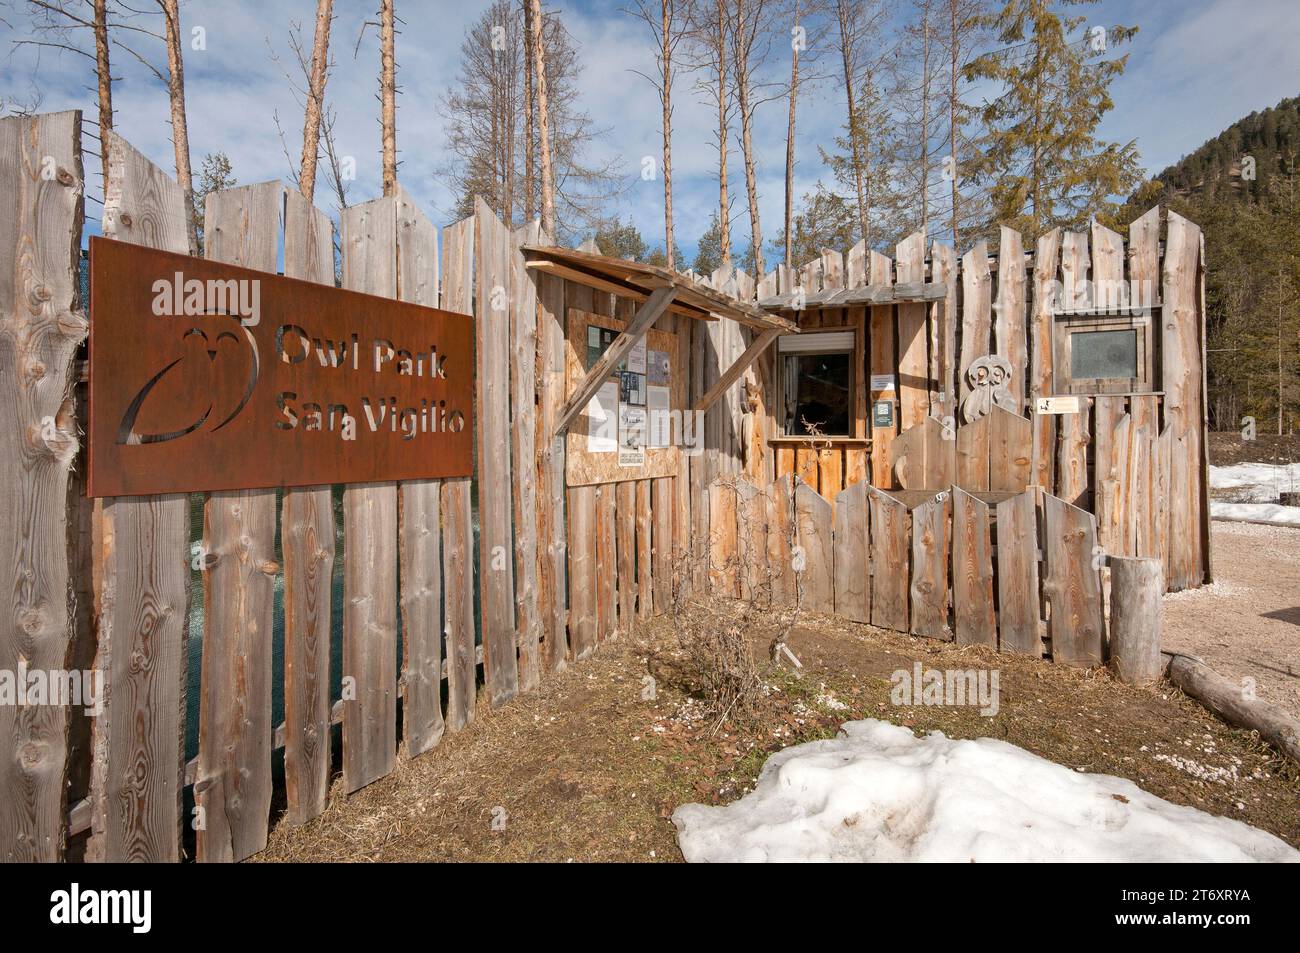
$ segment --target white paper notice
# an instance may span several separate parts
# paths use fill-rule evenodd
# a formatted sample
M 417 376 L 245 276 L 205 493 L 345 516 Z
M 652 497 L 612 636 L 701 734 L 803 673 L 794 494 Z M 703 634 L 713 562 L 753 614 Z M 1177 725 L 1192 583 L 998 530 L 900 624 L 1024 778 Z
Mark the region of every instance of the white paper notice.
M 587 450 L 591 453 L 611 453 L 617 450 L 619 388 L 618 381 L 608 381 L 600 387 L 597 393 L 587 405 L 586 413 L 588 420 L 588 439 Z
M 649 416 L 649 431 L 647 443 L 648 447 L 666 447 L 671 446 L 672 433 L 670 407 L 670 387 L 650 385 L 647 390 L 647 408 Z
M 645 374 L 647 370 L 647 347 L 646 338 L 644 334 L 631 348 L 626 359 L 627 365 L 626 369 L 631 373 Z

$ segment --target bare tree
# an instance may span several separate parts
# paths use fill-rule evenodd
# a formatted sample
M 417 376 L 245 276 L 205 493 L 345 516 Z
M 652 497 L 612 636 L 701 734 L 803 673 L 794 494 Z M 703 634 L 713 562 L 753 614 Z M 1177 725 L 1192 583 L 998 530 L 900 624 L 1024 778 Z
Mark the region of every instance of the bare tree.
M 524 107 L 525 125 L 523 150 L 524 154 L 524 216 L 527 221 L 533 221 L 536 195 L 535 150 L 537 146 L 534 127 L 536 123 L 535 67 L 533 47 L 533 12 L 531 0 L 521 0 L 524 19 Z
M 768 86 L 758 78 L 771 50 L 772 18 L 776 8 L 770 0 L 730 0 L 725 23 L 731 49 L 732 77 L 741 125 L 741 140 L 751 231 L 751 251 L 754 271 L 759 277 L 764 273 L 763 240 L 758 202 L 755 147 L 753 141 L 753 125 L 754 111 L 765 98 L 763 91 Z
M 184 193 L 187 230 L 190 254 L 196 257 L 199 253 L 199 240 L 190 155 L 185 97 L 183 54 L 181 44 L 180 15 L 177 0 L 157 0 L 163 15 L 168 66 L 166 82 L 168 88 L 177 181 Z
M 330 66 L 328 49 L 332 19 L 332 0 L 318 0 L 312 53 L 308 72 L 302 150 L 299 180 L 300 191 L 309 202 L 313 201 L 319 153 L 321 127 L 324 115 L 324 95 Z
M 396 111 L 396 100 L 397 88 L 395 76 L 395 28 L 394 0 L 380 0 L 379 16 L 381 61 L 380 86 L 382 141 L 382 167 L 383 195 L 388 196 L 395 194 L 397 182 Z
M 532 59 L 535 66 L 537 78 L 536 87 L 541 186 L 542 228 L 553 241 L 556 237 L 555 208 L 555 183 L 552 165 L 546 52 L 545 48 L 543 19 L 540 0 L 529 0 L 532 15 L 530 19 Z
M 674 58 L 678 46 L 688 33 L 690 12 L 689 0 L 660 0 L 657 4 L 645 0 L 636 0 L 634 8 L 628 12 L 644 21 L 655 39 L 658 73 L 654 78 L 638 72 L 654 86 L 661 100 L 661 129 L 663 148 L 662 162 L 664 189 L 665 243 L 668 269 L 676 269 L 673 211 L 672 178 L 672 86 L 675 73 Z
M 704 74 L 694 87 L 716 106 L 717 116 L 716 144 L 718 157 L 718 229 L 720 266 L 729 269 L 732 265 L 730 230 L 730 201 L 728 189 L 728 142 L 733 103 L 729 84 L 728 0 L 710 0 L 694 10 L 691 29 L 691 70 Z

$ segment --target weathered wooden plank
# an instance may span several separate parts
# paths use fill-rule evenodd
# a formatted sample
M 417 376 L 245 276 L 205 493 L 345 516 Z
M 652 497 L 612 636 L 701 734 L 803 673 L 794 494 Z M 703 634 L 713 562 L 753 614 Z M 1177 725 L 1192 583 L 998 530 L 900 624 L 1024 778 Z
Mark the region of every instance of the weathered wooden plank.
M 1015 400 L 1017 415 L 1023 410 L 1028 362 L 1025 310 L 1025 268 L 1022 237 L 1018 231 L 1001 226 L 998 265 L 998 298 L 994 331 L 995 353 L 1005 357 L 1011 365 L 1012 371 L 1008 389 Z
M 981 240 L 962 258 L 962 338 L 958 382 L 960 401 L 964 401 L 971 391 L 968 370 L 977 359 L 989 353 L 991 337 L 991 306 L 992 280 L 988 262 L 987 244 Z
M 1035 492 L 1029 491 L 997 504 L 996 511 L 997 540 L 996 559 L 997 566 L 999 647 L 1000 651 L 1020 653 L 1041 657 L 1043 648 L 1040 626 L 1041 615 L 1038 560 L 1038 531 Z
M 1089 235 L 1083 232 L 1064 232 L 1062 236 L 1061 262 L 1062 296 L 1061 307 L 1068 311 L 1083 311 L 1091 308 L 1093 298 L 1089 281 L 1090 266 Z
M 613 636 L 617 627 L 617 554 L 616 531 L 616 484 L 604 484 L 596 486 L 596 526 L 595 531 L 596 553 L 596 634 L 598 644 Z
M 468 479 L 443 480 L 441 495 L 441 513 L 443 524 L 442 546 L 444 561 L 445 632 L 448 675 L 446 726 L 453 731 L 460 730 L 473 722 L 476 690 L 475 621 L 473 599 L 473 535 L 470 485 Z
M 956 330 L 959 316 L 957 289 L 958 270 L 955 250 L 950 246 L 935 241 L 932 247 L 932 282 L 946 286 L 946 293 L 941 310 L 940 357 L 940 370 L 941 398 L 939 406 L 932 408 L 932 414 L 941 418 L 956 415 L 956 401 L 957 339 Z
M 781 606 L 794 605 L 796 598 L 796 580 L 792 564 L 794 540 L 793 507 L 794 480 L 792 476 L 788 474 L 779 478 L 767 487 L 764 493 L 767 503 L 768 536 L 767 541 L 767 563 L 771 580 L 773 605 Z
M 671 476 L 652 480 L 652 554 L 653 566 L 654 606 L 657 613 L 667 613 L 672 606 L 673 578 L 672 555 L 673 526 L 672 519 L 672 506 L 673 490 Z
M 839 447 L 822 448 L 817 451 L 817 483 L 818 491 L 828 499 L 833 498 L 843 487 L 843 450 Z
M 636 610 L 637 597 L 636 548 L 636 482 L 624 481 L 616 485 L 616 516 L 617 574 L 619 631 L 626 632 L 631 630 Z
M 205 576 L 205 629 L 202 652 L 199 765 L 194 794 L 202 825 L 197 832 L 197 857 L 200 862 L 237 862 L 265 848 L 272 790 L 271 757 L 273 726 L 271 718 L 274 579 L 278 566 L 275 561 L 276 495 L 272 489 L 210 493 L 205 509 L 204 545 L 209 561 Z M 268 272 L 276 272 L 284 191 L 280 182 L 267 182 L 212 194 L 205 201 L 204 253 L 207 258 Z
M 398 549 L 396 484 L 359 484 L 346 487 L 343 498 L 344 524 L 343 767 L 344 789 L 350 793 L 391 772 L 396 752 Z M 344 210 L 341 216 L 344 287 L 386 297 L 398 296 L 398 198 L 385 197 Z
M 958 428 L 956 438 L 956 477 L 955 482 L 972 491 L 985 491 L 989 489 L 990 432 L 990 415 L 986 415 L 973 422 L 964 424 Z
M 636 560 L 637 614 L 638 619 L 648 619 L 655 611 L 653 568 L 653 543 L 652 492 L 649 479 L 635 482 Z
M 512 507 L 515 484 L 512 480 L 510 406 L 510 335 L 511 311 L 507 292 L 511 285 L 512 240 L 509 232 L 482 199 L 475 200 L 476 355 L 477 359 L 476 404 L 478 424 L 476 437 L 479 485 L 493 490 L 479 494 L 479 560 L 480 628 L 484 651 L 484 681 L 494 708 L 513 698 L 518 689 L 513 562 L 510 556 L 514 549 Z
M 1054 394 L 1053 309 L 1058 270 L 1061 230 L 1056 228 L 1039 237 L 1035 256 L 1033 309 L 1030 338 L 1030 399 Z M 1033 413 L 1033 428 L 1032 481 L 1050 492 L 1055 489 L 1055 415 Z
M 1169 513 L 1170 524 L 1169 551 L 1166 582 L 1171 591 L 1200 586 L 1207 571 L 1204 555 L 1202 500 L 1203 473 L 1201 448 L 1204 409 L 1198 271 L 1201 237 L 1199 227 L 1170 210 L 1162 276 L 1162 331 L 1163 387 L 1165 391 L 1164 422 L 1174 430 L 1172 467 L 1173 479 Z
M 402 743 L 408 758 L 433 748 L 443 735 L 444 721 L 441 704 L 442 640 L 441 484 L 438 480 L 408 481 L 399 485 L 399 552 L 402 635 Z M 397 190 L 396 252 L 399 299 L 431 307 L 439 306 L 437 230 L 404 190 Z
M 912 580 L 910 589 L 911 607 L 911 633 L 929 638 L 952 640 L 953 632 L 949 624 L 949 564 L 950 494 L 944 492 L 912 509 Z
M 1088 448 L 1090 441 L 1089 425 L 1091 398 L 1080 398 L 1081 409 L 1078 413 L 1058 415 L 1058 436 L 1057 459 L 1058 469 L 1056 481 L 1057 491 L 1060 497 L 1073 505 L 1082 506 L 1086 503 L 1089 489 L 1088 466 Z
M 471 480 L 467 477 L 442 481 L 440 508 L 443 524 L 443 583 L 445 639 L 448 673 L 446 725 L 453 732 L 473 722 L 476 691 L 475 611 L 474 602 L 474 563 Z M 474 219 L 470 217 L 443 229 L 441 306 L 446 310 L 467 315 L 472 312 Z M 556 642 L 562 646 L 568 642 L 562 632 Z M 552 668 L 564 664 L 562 658 L 557 662 L 552 660 Z
M 930 400 L 927 319 L 928 307 L 921 303 L 907 303 L 897 306 L 898 342 L 899 428 L 904 429 L 923 423 L 929 412 Z M 898 245 L 896 250 L 897 266 L 898 283 L 923 282 L 925 278 L 925 234 L 917 231 Z
M 281 506 L 281 545 L 284 561 L 284 663 L 285 777 L 288 822 L 295 826 L 322 814 L 326 806 L 331 765 L 330 649 L 332 616 L 331 593 L 335 552 L 335 527 L 330 486 L 285 489 Z M 333 227 L 328 215 L 312 206 L 299 192 L 287 192 L 285 210 L 284 275 L 329 285 L 334 284 Z
M 766 604 L 771 600 L 767 576 L 767 501 L 761 491 L 749 480 L 741 479 L 736 482 L 737 540 L 738 574 L 741 600 Z
M 834 510 L 834 554 L 835 558 L 834 589 L 834 611 L 837 616 L 864 623 L 870 622 L 869 528 L 868 483 L 859 482 L 837 494 Z
M 897 407 L 896 353 L 894 309 L 892 305 L 871 307 L 869 321 L 870 370 L 872 379 L 880 383 L 887 379 L 892 382 L 890 387 L 871 387 L 872 408 L 877 401 L 891 401 Z M 891 444 L 899 430 L 897 411 L 893 415 L 892 423 L 878 426 L 872 410 L 872 426 L 871 469 L 873 485 L 884 488 L 893 487 Z M 892 261 L 887 257 L 873 250 L 870 254 L 870 280 L 873 285 L 893 285 Z
M 542 664 L 549 670 L 559 670 L 564 666 L 567 655 L 567 596 L 565 567 L 567 552 L 564 512 L 565 436 L 550 439 L 564 395 L 565 379 L 565 283 L 559 278 L 543 274 L 535 277 L 538 284 L 538 394 L 537 417 L 538 571 L 539 605 L 544 640 Z
M 834 527 L 831 504 L 809 486 L 801 483 L 794 491 L 794 516 L 798 546 L 803 556 L 803 571 L 799 578 L 802 592 L 801 609 L 830 614 L 834 613 L 835 555 L 833 536 Z
M 537 272 L 526 268 L 521 246 L 537 241 L 540 225 L 534 221 L 513 232 L 507 255 L 509 282 L 510 443 L 512 472 L 516 477 L 511 486 L 515 572 L 515 628 L 518 635 L 518 688 L 529 692 L 539 685 L 543 626 L 538 571 L 539 541 L 537 463 L 537 397 L 542 385 L 536 361 L 539 345 Z
M 904 632 L 908 631 L 908 615 L 910 572 L 910 549 L 907 536 L 908 513 L 905 505 L 873 487 L 869 495 L 872 587 L 871 600 L 871 621 L 873 625 Z
M 189 499 L 183 494 L 103 500 L 98 561 L 102 562 L 96 669 L 104 674 L 104 706 L 92 727 L 91 834 L 86 859 L 107 861 L 172 862 L 180 860 L 189 608 Z M 182 254 L 189 252 L 183 193 L 177 184 L 112 131 L 103 132 L 110 157 L 105 186 L 104 236 Z M 16 229 L 58 224 L 59 203 L 49 202 L 46 220 L 26 212 L 0 211 L 0 232 L 12 221 Z M 36 146 L 80 179 L 80 167 L 63 152 L 66 147 L 50 139 L 46 116 Z M 0 190 L 0 202 L 13 202 L 19 211 L 37 196 L 30 182 Z M 45 263 L 47 242 L 34 243 L 41 257 L 32 274 L 44 273 L 47 287 L 60 278 L 57 269 Z M 5 830 L 5 859 L 20 859 L 23 835 Z M 12 795 L 10 783 L 3 783 L 8 817 L 20 816 L 26 798 Z M 0 303 L 13 302 L 8 275 L 0 279 Z M 0 139 L 19 123 L 33 120 L 0 119 Z M 12 259 L 7 238 L 0 252 L 0 270 Z M 24 737 L 11 731 L 0 711 L 0 737 Z M 22 454 L 4 453 L 5 466 L 22 463 Z M 57 375 L 63 367 L 57 359 L 45 358 L 46 366 Z M 21 413 L 23 403 L 5 400 L 5 405 Z M 58 821 L 62 827 L 62 791 L 58 792 Z M 5 506 L 1 521 L 11 518 L 15 508 Z M 43 571 L 29 578 L 42 581 L 50 577 Z M 19 433 L 10 422 L 2 433 Z M 42 653 L 28 652 L 31 665 Z M 12 147 L 6 143 L 0 151 L 6 157 Z M 3 618 L 16 617 L 6 607 Z M 55 182 L 45 188 L 57 194 Z
M 953 487 L 952 584 L 956 640 L 958 644 L 997 647 L 997 621 L 994 608 L 992 551 L 989 520 L 990 507 L 960 487 Z
M 579 661 L 589 656 L 595 648 L 597 639 L 596 592 L 597 588 L 596 519 L 596 486 L 569 487 L 567 504 L 568 521 L 569 640 L 574 660 Z
M 988 416 L 989 483 L 987 488 L 991 491 L 1020 491 L 1030 483 L 1033 449 L 1032 445 L 1033 431 L 1031 421 L 1023 416 L 1009 412 L 995 405 Z
M 1090 514 L 1049 493 L 1045 498 L 1044 564 L 1044 592 L 1049 604 L 1049 632 L 1053 662 L 1091 668 L 1102 663 L 1103 625 L 1101 583 L 1096 556 L 1098 552 L 1095 518 Z
M 1155 515 L 1157 506 L 1154 496 L 1156 478 L 1159 398 L 1154 396 L 1134 396 L 1129 400 L 1133 425 L 1129 466 L 1129 496 L 1132 504 L 1124 515 L 1124 537 L 1134 556 L 1159 556 Z
M 710 510 L 710 550 L 709 571 L 711 590 L 715 596 L 725 598 L 737 598 L 739 594 L 739 585 L 737 569 L 737 544 L 736 499 L 734 483 L 724 478 L 718 478 L 709 486 Z

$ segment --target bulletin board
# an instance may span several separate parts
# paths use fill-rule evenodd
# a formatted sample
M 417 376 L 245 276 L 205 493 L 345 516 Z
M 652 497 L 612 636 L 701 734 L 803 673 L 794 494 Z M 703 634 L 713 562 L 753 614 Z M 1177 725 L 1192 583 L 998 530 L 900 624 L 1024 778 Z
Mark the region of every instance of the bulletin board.
M 676 476 L 682 456 L 680 426 L 690 426 L 686 414 L 686 350 L 680 346 L 679 335 L 652 327 L 645 335 L 644 345 L 636 345 L 618 370 L 606 379 L 596 397 L 571 421 L 566 440 L 566 483 L 574 486 Z M 627 326 L 625 320 L 569 308 L 566 330 L 566 396 L 573 393 L 587 374 L 590 346 L 593 359 Z M 671 424 L 664 412 L 677 410 L 679 424 Z

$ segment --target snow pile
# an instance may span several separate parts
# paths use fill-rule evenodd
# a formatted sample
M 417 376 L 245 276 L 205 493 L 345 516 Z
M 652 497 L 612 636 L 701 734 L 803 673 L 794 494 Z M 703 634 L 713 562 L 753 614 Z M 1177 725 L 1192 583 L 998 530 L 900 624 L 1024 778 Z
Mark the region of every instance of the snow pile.
M 1216 519 L 1254 522 L 1285 526 L 1300 526 L 1300 507 L 1282 505 L 1275 503 L 1230 503 L 1212 500 L 1210 504 L 1211 516 Z
M 1075 772 L 1009 744 L 992 739 L 950 740 L 937 731 L 919 739 L 908 729 L 875 720 L 845 723 L 838 738 L 790 747 L 769 758 L 752 793 L 724 807 L 685 804 L 673 814 L 683 855 L 690 862 L 770 861 L 981 862 L 1120 861 L 1133 862 L 1300 861 L 1300 854 L 1275 836 L 1241 823 L 1163 801 L 1121 778 Z
M 1300 463 L 1281 465 L 1258 463 L 1243 463 L 1225 467 L 1209 466 L 1210 487 L 1217 490 L 1232 490 L 1233 501 L 1211 500 L 1211 515 L 1216 519 L 1241 520 L 1279 525 L 1300 526 L 1300 507 L 1283 506 L 1278 503 L 1280 493 L 1300 490 Z
M 1256 502 L 1277 502 L 1280 492 L 1300 490 L 1300 464 L 1279 465 L 1260 463 L 1243 463 L 1229 466 L 1209 466 L 1210 486 L 1215 489 L 1239 489 L 1246 492 L 1238 495 L 1245 501 Z

